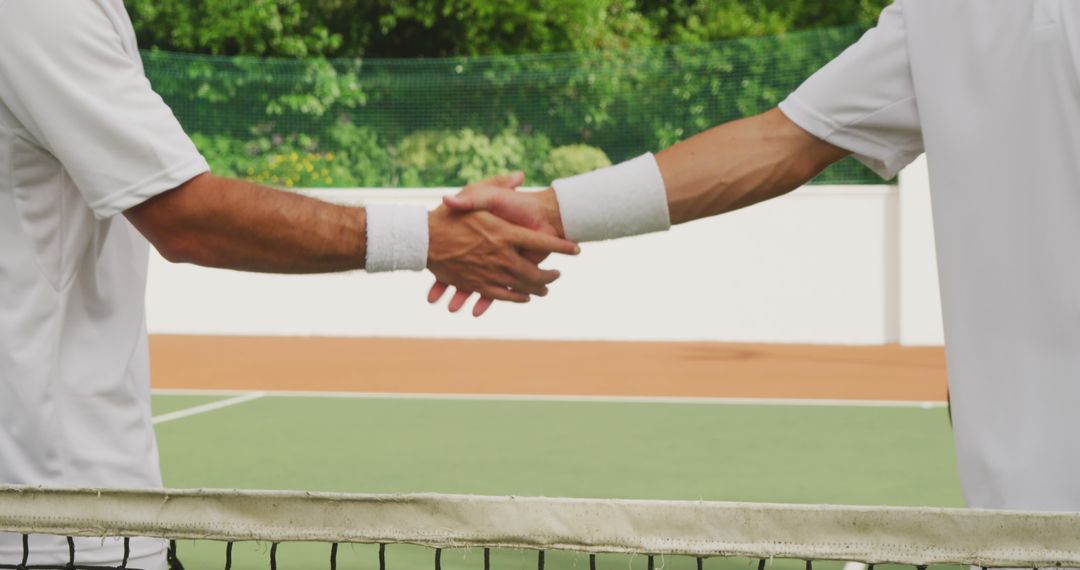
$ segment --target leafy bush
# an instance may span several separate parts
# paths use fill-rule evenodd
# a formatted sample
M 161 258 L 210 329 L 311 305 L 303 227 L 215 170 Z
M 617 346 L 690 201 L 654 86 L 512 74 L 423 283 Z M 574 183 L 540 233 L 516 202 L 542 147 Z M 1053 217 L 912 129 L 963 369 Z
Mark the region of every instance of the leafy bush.
M 870 25 L 889 0 L 441 0 L 437 2 L 410 0 L 130 0 L 126 1 L 142 47 L 203 54 L 293 57 L 446 57 L 624 49 L 672 43 L 699 43 L 750 36 L 759 36 L 827 26 Z
M 657 36 L 670 43 L 696 44 L 736 38 L 764 36 L 814 28 L 856 25 L 867 27 L 875 22 L 880 12 L 891 0 L 643 0 L 640 9 L 649 15 L 649 20 L 654 24 Z
M 544 169 L 546 179 L 550 181 L 558 178 L 575 175 L 611 165 L 611 161 L 601 149 L 585 145 L 578 144 L 562 146 L 554 149 L 550 154 Z
M 353 186 L 372 187 L 396 185 L 396 180 L 394 175 L 395 167 L 390 148 L 378 136 L 373 128 L 357 126 L 344 117 L 329 131 L 328 150 L 337 154 L 339 165 L 347 165 L 348 173 L 343 173 L 335 180 L 326 186 Z
M 210 135 L 199 133 L 192 133 L 191 138 L 196 146 L 207 160 L 215 174 L 223 176 L 244 178 L 249 176 L 248 171 L 254 167 L 253 158 L 247 149 L 244 141 L 222 135 Z
M 219 175 L 244 178 L 261 183 L 284 187 L 347 187 L 384 185 L 395 169 L 388 149 L 381 146 L 375 133 L 370 129 L 343 123 L 332 128 L 327 141 L 320 141 L 308 135 L 294 135 L 283 137 L 279 135 L 259 136 L 242 140 L 223 135 L 193 134 L 192 139 L 208 161 L 213 171 Z
M 208 58 L 155 52 L 147 55 L 146 66 L 152 81 L 188 130 L 201 135 L 197 142 L 220 172 L 278 184 L 314 184 L 332 186 L 456 186 L 507 171 L 523 169 L 530 183 L 543 184 L 557 177 L 662 148 L 718 124 L 772 108 L 807 76 L 862 34 L 862 28 L 842 28 L 697 45 L 605 52 L 430 61 L 270 60 L 256 64 L 251 58 Z M 818 181 L 869 183 L 878 181 L 870 171 L 850 162 L 826 172 Z M 337 161 L 291 173 L 292 155 L 316 157 L 332 151 Z M 596 149 L 583 155 L 582 144 Z
M 219 175 L 244 178 L 260 183 L 286 187 L 355 186 L 356 182 L 352 175 L 347 156 L 340 156 L 332 151 L 320 151 L 311 139 L 275 143 L 267 137 L 242 142 L 219 134 L 211 136 L 195 134 L 192 138 L 209 162 L 213 171 Z
M 384 186 L 457 185 L 508 170 L 523 169 L 530 183 L 541 184 L 585 164 L 602 164 L 597 157 L 618 161 L 669 145 L 715 125 L 772 108 L 810 74 L 858 38 L 886 0 L 511 0 L 448 0 L 436 3 L 382 0 L 174 0 L 128 0 L 143 42 L 155 47 L 212 53 L 291 57 L 212 57 L 156 51 L 143 52 L 148 76 L 218 171 L 224 174 L 297 184 Z M 360 54 L 432 55 L 509 53 L 527 51 L 583 50 L 537 55 L 427 59 L 356 59 Z M 824 173 L 819 181 L 871 183 L 877 179 L 867 170 L 849 161 Z M 824 22 L 858 25 L 763 37 L 746 37 L 814 26 Z M 596 148 L 595 161 L 560 148 L 584 144 Z M 302 167 L 294 173 L 293 153 Z M 673 40 L 681 45 L 654 45 Z
M 401 181 L 405 186 L 424 185 L 422 181 L 439 181 L 439 186 L 458 186 L 517 168 L 515 164 L 524 159 L 524 148 L 519 139 L 512 134 L 506 133 L 499 135 L 499 145 L 489 137 L 468 128 L 458 130 L 419 131 L 404 137 L 396 148 L 395 154 L 401 173 Z
M 248 140 L 240 140 L 221 135 L 194 134 L 192 138 L 217 174 L 248 179 L 256 182 L 283 187 L 333 187 L 426 186 L 457 187 L 479 180 L 521 169 L 523 165 L 531 165 L 525 172 L 531 184 L 546 184 L 554 178 L 574 174 L 610 164 L 602 150 L 584 145 L 575 145 L 553 149 L 544 135 L 521 135 L 507 130 L 491 138 L 470 129 L 415 132 L 390 147 L 383 144 L 371 129 L 342 122 L 331 129 L 325 141 L 307 136 L 261 136 Z

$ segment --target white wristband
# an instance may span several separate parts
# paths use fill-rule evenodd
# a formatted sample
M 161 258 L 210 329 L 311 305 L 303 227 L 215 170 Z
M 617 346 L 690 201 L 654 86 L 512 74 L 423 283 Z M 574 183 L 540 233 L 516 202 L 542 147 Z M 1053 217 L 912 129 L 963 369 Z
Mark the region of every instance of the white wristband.
M 428 211 L 425 207 L 385 204 L 366 205 L 367 247 L 365 268 L 368 273 L 401 270 L 419 271 L 426 268 L 429 242 L 428 219 Z
M 654 155 L 649 153 L 623 163 L 584 174 L 554 181 L 552 185 L 557 197 L 566 239 L 578 242 L 596 241 L 667 230 L 671 226 L 665 185 Z

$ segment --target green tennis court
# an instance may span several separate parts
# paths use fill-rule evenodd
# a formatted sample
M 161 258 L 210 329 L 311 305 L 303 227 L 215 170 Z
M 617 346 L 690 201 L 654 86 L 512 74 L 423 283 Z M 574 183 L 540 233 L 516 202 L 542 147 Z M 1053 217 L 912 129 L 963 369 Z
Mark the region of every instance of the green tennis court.
M 942 506 L 962 506 L 946 409 L 920 406 L 793 405 L 515 400 L 331 397 L 268 395 L 216 409 L 172 419 L 156 425 L 167 487 L 215 487 L 379 493 L 429 492 L 580 497 Z M 326 567 L 326 545 L 286 546 L 277 555 L 283 568 Z M 235 396 L 155 395 L 154 416 L 187 410 Z M 180 543 L 181 558 L 189 568 L 220 567 L 221 545 Z M 421 548 L 388 547 L 388 568 L 432 568 L 432 552 Z M 342 547 L 341 567 L 377 568 L 377 547 Z M 233 568 L 265 568 L 269 545 L 249 545 L 237 553 Z M 492 568 L 537 568 L 535 552 L 499 552 L 492 562 Z M 443 569 L 481 568 L 481 553 L 465 551 L 443 553 Z M 568 554 L 548 558 L 548 567 L 588 568 L 587 556 Z M 603 568 L 646 568 L 644 557 L 608 557 Z M 693 560 L 664 561 L 672 568 L 693 567 Z M 737 563 L 708 561 L 709 568 Z

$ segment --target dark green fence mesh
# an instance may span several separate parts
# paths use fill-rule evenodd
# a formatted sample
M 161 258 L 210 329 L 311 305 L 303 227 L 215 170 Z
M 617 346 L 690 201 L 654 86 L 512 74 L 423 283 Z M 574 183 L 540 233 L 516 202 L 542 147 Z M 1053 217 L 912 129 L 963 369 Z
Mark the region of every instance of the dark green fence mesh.
M 493 174 L 522 168 L 532 183 L 538 184 L 661 148 L 717 124 L 773 107 L 813 72 L 859 38 L 864 28 L 846 27 L 700 45 L 671 46 L 611 52 L 417 60 L 299 60 L 208 57 L 154 51 L 143 53 L 148 75 L 219 174 L 245 177 L 275 185 L 314 187 L 456 186 Z M 878 183 L 882 182 L 850 158 L 825 172 L 817 181 L 831 183 Z

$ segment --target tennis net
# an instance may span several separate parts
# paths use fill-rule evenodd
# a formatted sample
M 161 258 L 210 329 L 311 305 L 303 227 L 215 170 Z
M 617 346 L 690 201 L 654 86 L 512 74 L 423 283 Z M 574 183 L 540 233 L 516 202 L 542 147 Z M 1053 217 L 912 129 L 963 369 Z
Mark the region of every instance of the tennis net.
M 717 569 L 736 561 L 745 568 L 762 570 L 787 559 L 792 567 L 813 570 L 817 562 L 834 561 L 872 565 L 891 563 L 919 567 L 956 564 L 985 567 L 1080 567 L 1080 513 L 1030 513 L 959 509 L 766 504 L 647 500 L 564 499 L 423 494 L 397 495 L 353 495 L 298 492 L 210 490 L 102 490 L 5 487 L 0 488 L 0 531 L 22 546 L 0 554 L 0 568 L 13 570 L 135 568 L 131 543 L 148 538 L 168 545 L 168 566 L 178 568 L 362 568 L 382 570 L 408 568 L 538 569 L 604 567 Z M 84 560 L 78 544 L 96 544 L 109 539 L 122 543 L 122 560 Z M 35 560 L 35 545 L 50 535 L 67 550 L 45 560 Z M 238 550 L 241 544 L 261 545 L 242 560 Z

